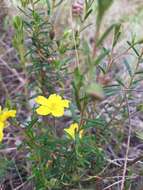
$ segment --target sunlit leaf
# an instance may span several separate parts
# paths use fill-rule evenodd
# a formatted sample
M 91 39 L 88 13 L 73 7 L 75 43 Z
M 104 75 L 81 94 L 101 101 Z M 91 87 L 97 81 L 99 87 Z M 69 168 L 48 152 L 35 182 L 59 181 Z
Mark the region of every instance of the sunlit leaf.
M 101 85 L 95 82 L 93 83 L 92 83 L 87 86 L 86 87 L 85 92 L 86 90 L 86 93 L 98 99 L 103 99 L 104 97 L 104 93 L 103 89 Z

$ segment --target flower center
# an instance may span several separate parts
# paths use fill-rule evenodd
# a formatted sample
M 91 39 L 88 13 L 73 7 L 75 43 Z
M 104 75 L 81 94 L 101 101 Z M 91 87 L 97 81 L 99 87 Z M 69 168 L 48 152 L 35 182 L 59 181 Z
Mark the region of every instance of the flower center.
M 57 107 L 55 102 L 53 102 L 52 104 L 51 102 L 50 109 L 53 109 L 51 110 L 55 109 L 57 108 L 55 107 Z

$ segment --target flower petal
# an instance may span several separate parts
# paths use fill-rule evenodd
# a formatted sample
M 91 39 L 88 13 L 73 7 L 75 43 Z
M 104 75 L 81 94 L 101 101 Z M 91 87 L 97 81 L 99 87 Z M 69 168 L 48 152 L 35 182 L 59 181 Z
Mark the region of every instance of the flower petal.
M 48 99 L 43 96 L 37 96 L 39 97 L 35 98 L 35 102 L 44 106 L 46 106 L 48 103 L 49 102 Z
M 62 97 L 56 94 L 52 94 L 47 98 L 46 98 L 42 96 L 38 96 L 35 100 L 38 104 L 42 104 L 41 105 L 36 111 L 38 114 L 42 115 L 46 115 L 51 114 L 56 117 L 60 117 L 64 115 L 64 108 L 68 108 L 70 102 L 67 100 L 62 99 Z
M 62 100 L 62 103 L 65 108 L 68 108 L 70 103 L 70 101 L 68 100 Z
M 3 133 L 3 129 L 0 129 L 0 143 L 3 139 L 3 135 L 4 137 Z
M 64 129 L 64 131 L 66 131 L 75 141 L 75 136 L 77 131 L 79 128 L 78 124 L 76 123 L 72 123 L 74 124 L 71 124 L 69 128 Z
M 42 105 L 41 107 L 40 105 L 40 107 L 36 109 L 37 114 L 42 115 L 47 115 L 51 113 L 51 112 L 48 107 Z
M 75 132 L 72 130 L 68 128 L 63 130 L 73 139 L 75 139 Z
M 0 120 L 0 130 L 4 128 L 4 122 L 1 122 Z
M 56 94 L 51 94 L 48 99 L 48 100 L 53 102 L 57 102 L 62 100 L 61 96 L 60 96 Z
M 13 117 L 17 116 L 16 115 L 16 110 L 13 110 L 5 111 L 9 109 L 6 109 L 3 111 L 2 112 L 0 115 L 0 120 L 1 122 L 5 122 L 8 118 Z
M 16 110 L 11 110 L 7 111 L 7 115 L 8 119 L 10 117 L 15 117 L 16 115 Z
M 80 130 L 79 134 L 79 138 L 82 138 L 83 136 L 84 130 Z
M 56 109 L 51 110 L 51 114 L 56 117 L 60 117 L 64 115 L 64 108 L 59 106 L 60 107 L 54 108 Z

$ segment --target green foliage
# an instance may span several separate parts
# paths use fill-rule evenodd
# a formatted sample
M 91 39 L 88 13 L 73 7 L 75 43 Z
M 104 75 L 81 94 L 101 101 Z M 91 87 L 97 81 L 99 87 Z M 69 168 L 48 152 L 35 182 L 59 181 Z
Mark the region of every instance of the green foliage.
M 103 43 L 104 39 L 108 38 L 107 37 L 111 32 L 115 27 L 116 29 L 116 26 L 118 25 L 114 24 L 110 26 L 102 35 L 99 40 L 98 40 L 96 45 L 98 46 Z
M 97 138 L 95 135 L 85 136 L 81 139 L 77 138 L 75 142 L 73 142 L 65 137 L 64 138 L 60 138 L 56 136 L 53 139 L 53 134 L 54 132 L 52 126 L 47 126 L 44 129 L 44 125 L 37 121 L 36 118 L 27 123 L 26 128 L 25 134 L 26 136 L 26 140 L 24 144 L 29 148 L 30 154 L 28 158 L 32 165 L 32 170 L 35 179 L 36 189 L 50 189 L 52 188 L 57 189 L 61 189 L 66 186 L 68 187 L 73 186 L 79 183 L 82 177 L 83 179 L 83 173 L 87 174 L 84 172 L 90 168 L 94 174 L 98 173 L 105 164 L 104 153 L 102 149 L 97 147 Z M 84 127 L 88 128 L 93 127 L 93 125 L 97 124 L 96 120 L 89 123 Z M 37 130 L 41 130 L 38 135 Z
M 21 4 L 24 8 L 25 7 L 30 3 L 30 0 L 21 0 Z
M 98 0 L 98 7 L 97 22 L 97 26 L 100 27 L 100 24 L 106 11 L 107 11 L 112 4 L 113 2 L 113 0 Z
M 114 48 L 118 41 L 121 35 L 121 23 L 118 24 L 117 23 L 114 29 L 114 36 L 113 43 L 112 47 Z
M 13 25 L 15 29 L 15 34 L 13 40 L 13 45 L 17 50 L 19 54 L 20 59 L 22 64 L 25 64 L 25 54 L 24 39 L 24 23 L 20 16 L 16 16 L 13 21 Z
M 2 182 L 5 178 L 7 174 L 8 176 L 8 170 L 12 164 L 11 160 L 10 162 L 6 157 L 0 157 L 0 182 Z
M 104 166 L 105 162 L 105 158 L 104 151 L 100 148 L 100 142 L 97 143 L 97 139 L 95 135 L 88 131 L 93 125 L 94 122 L 87 122 L 83 120 L 83 115 L 87 108 L 88 100 L 95 91 L 101 97 L 103 93 L 103 90 L 100 84 L 93 84 L 92 89 L 87 89 L 84 74 L 80 68 L 76 67 L 73 73 L 73 88 L 75 104 L 71 105 L 72 120 L 78 123 L 85 123 L 81 127 L 85 134 L 81 139 L 77 136 L 74 142 L 64 134 L 61 139 L 57 135 L 55 124 L 55 119 L 42 118 L 42 123 L 33 112 L 31 119 L 25 126 L 25 138 L 23 150 L 25 146 L 29 152 L 28 162 L 30 162 L 32 174 L 35 184 L 37 190 L 42 189 L 59 189 L 80 186 L 82 185 L 82 178 L 87 176 L 85 171 L 89 169 L 96 175 Z M 28 60 L 25 66 L 26 70 L 25 70 L 28 77 L 34 77 L 34 79 L 28 87 L 28 92 L 33 91 L 37 94 L 41 94 L 47 96 L 48 94 L 55 93 L 57 87 L 59 88 L 64 86 L 64 79 L 69 72 L 68 65 L 72 61 L 72 56 L 66 57 L 68 51 L 74 52 L 76 48 L 80 48 L 80 32 L 76 31 L 74 34 L 76 44 L 72 41 L 73 35 L 73 31 L 68 29 L 64 30 L 60 38 L 55 37 L 54 24 L 51 19 L 53 15 L 54 10 L 62 1 L 50 3 L 52 2 L 46 0 L 47 6 L 47 10 L 46 15 L 42 10 L 38 10 L 39 1 L 22 1 L 22 7 L 20 9 L 24 16 L 17 16 L 14 20 L 14 27 L 16 32 L 13 40 L 15 48 L 18 50 L 20 56 L 22 56 Z M 88 2 L 86 5 L 86 13 L 84 19 L 85 21 L 91 13 L 91 6 L 93 2 Z M 95 69 L 91 70 L 95 66 L 89 64 L 87 75 L 91 74 L 92 78 L 95 82 Z M 27 53 L 21 52 L 20 45 L 26 49 Z M 25 43 L 24 37 L 26 39 L 30 39 L 30 43 Z M 80 116 L 76 115 L 79 110 Z

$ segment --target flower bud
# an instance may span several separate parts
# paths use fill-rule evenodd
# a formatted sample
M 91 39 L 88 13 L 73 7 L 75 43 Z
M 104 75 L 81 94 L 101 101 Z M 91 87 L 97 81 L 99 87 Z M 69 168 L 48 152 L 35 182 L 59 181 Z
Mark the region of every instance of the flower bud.
M 79 0 L 75 2 L 72 6 L 72 14 L 75 16 L 81 16 L 83 12 L 84 5 L 83 0 Z

